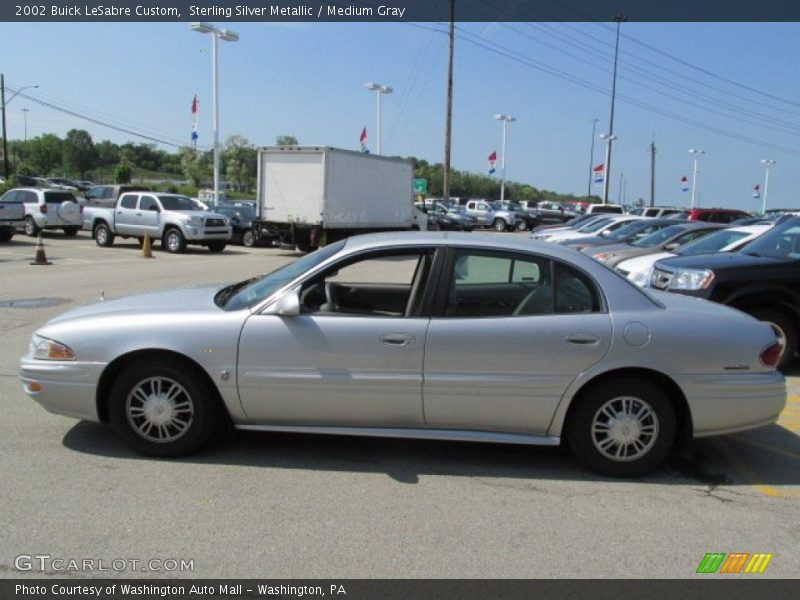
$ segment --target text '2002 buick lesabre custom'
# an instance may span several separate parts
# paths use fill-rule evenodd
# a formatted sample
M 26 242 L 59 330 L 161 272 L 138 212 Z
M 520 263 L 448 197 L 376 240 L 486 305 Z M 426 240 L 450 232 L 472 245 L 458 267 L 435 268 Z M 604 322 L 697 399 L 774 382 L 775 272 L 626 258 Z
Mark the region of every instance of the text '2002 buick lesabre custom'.
M 133 449 L 152 456 L 177 456 L 199 450 L 225 422 L 238 429 L 555 445 L 564 440 L 582 461 L 595 470 L 615 476 L 636 476 L 656 468 L 680 440 L 741 431 L 775 422 L 786 403 L 785 380 L 775 367 L 780 351 L 771 328 L 740 312 L 702 300 L 657 292 L 647 293 L 585 255 L 556 245 L 496 236 L 413 232 L 360 236 L 329 245 L 267 275 L 231 285 L 167 291 L 105 301 L 71 311 L 48 322 L 33 336 L 29 353 L 21 359 L 21 376 L 26 392 L 51 412 L 112 425 Z

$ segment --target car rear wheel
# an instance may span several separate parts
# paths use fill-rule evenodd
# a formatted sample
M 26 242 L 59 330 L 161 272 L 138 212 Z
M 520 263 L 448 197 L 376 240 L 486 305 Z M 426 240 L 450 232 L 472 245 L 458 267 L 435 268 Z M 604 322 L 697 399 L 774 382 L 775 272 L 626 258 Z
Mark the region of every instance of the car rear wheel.
M 180 230 L 172 228 L 166 231 L 163 238 L 162 245 L 169 253 L 180 253 L 184 251 L 186 247 L 186 241 Z
M 671 401 L 661 388 L 647 381 L 634 379 L 619 379 L 605 382 L 591 388 L 581 395 L 567 425 L 567 439 L 575 455 L 588 466 L 599 473 L 615 477 L 636 477 L 652 471 L 662 463 L 674 445 L 677 427 L 675 411 Z
M 97 245 L 103 247 L 108 247 L 114 244 L 115 235 L 111 231 L 107 224 L 103 223 L 99 223 L 94 230 L 94 237 Z
M 785 316 L 782 312 L 772 309 L 758 309 L 750 312 L 751 316 L 769 325 L 775 334 L 778 343 L 781 349 L 781 352 L 777 367 L 780 369 L 788 365 L 793 359 L 797 351 L 797 330 L 791 319 Z
M 200 449 L 212 439 L 224 418 L 218 402 L 194 370 L 181 364 L 150 360 L 137 363 L 122 372 L 112 386 L 109 401 L 109 419 L 113 427 L 134 450 L 149 456 L 174 457 L 190 454 Z
M 77 227 L 65 227 L 63 230 L 65 235 L 69 237 L 73 237 L 77 235 L 79 228 Z
M 31 216 L 25 217 L 24 230 L 25 234 L 31 237 L 36 237 L 41 230 L 36 224 L 34 220 Z
M 501 218 L 496 218 L 493 222 L 492 226 L 495 231 L 502 232 L 506 231 L 507 227 L 507 224 L 505 220 Z
M 254 232 L 252 230 L 248 230 L 243 233 L 241 239 L 243 245 L 247 247 L 251 247 L 255 246 L 256 240 Z

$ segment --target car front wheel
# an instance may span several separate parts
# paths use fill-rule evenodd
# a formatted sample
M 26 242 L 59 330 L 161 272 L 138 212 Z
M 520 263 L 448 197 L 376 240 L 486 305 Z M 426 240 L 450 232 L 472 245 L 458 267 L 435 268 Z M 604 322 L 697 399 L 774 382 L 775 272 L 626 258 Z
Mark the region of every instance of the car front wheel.
M 164 235 L 162 243 L 163 247 L 170 253 L 180 253 L 184 251 L 186 247 L 186 241 L 180 230 L 172 228 L 168 230 Z
M 29 216 L 25 218 L 24 229 L 24 233 L 30 237 L 35 237 L 40 232 L 40 228 L 36 224 L 32 217 Z
M 647 381 L 632 379 L 620 379 L 605 382 L 591 388 L 581 395 L 567 425 L 567 439 L 575 455 L 588 466 L 599 473 L 615 477 L 634 477 L 646 474 L 660 465 L 672 449 L 676 438 L 677 422 L 674 408 L 669 398 L 661 388 Z
M 493 221 L 493 229 L 498 232 L 502 232 L 506 231 L 507 227 L 506 221 L 504 219 L 498 218 Z
M 109 400 L 109 419 L 113 427 L 134 450 L 149 456 L 170 457 L 184 456 L 200 449 L 211 440 L 223 419 L 219 404 L 194 370 L 180 363 L 151 360 L 138 363 L 123 371 L 113 384 Z

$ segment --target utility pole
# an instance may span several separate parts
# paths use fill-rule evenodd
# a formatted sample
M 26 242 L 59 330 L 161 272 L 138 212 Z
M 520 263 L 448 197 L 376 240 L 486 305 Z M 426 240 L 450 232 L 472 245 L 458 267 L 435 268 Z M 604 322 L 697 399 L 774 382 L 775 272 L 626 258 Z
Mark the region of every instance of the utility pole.
M 775 160 L 769 159 L 762 159 L 761 162 L 765 167 L 765 176 L 764 189 L 762 199 L 762 214 L 766 214 L 767 200 L 768 190 L 770 169 L 773 165 L 777 164 Z
M 650 147 L 651 158 L 650 181 L 650 205 L 651 207 L 655 206 L 655 172 L 656 152 L 656 148 L 653 137 Z
M 705 150 L 692 148 L 688 151 L 693 157 L 693 173 L 691 193 L 691 201 L 690 208 L 694 208 L 697 195 L 696 190 L 697 185 L 698 165 L 698 157 L 701 155 L 706 155 L 707 153 Z
M 4 74 L 0 74 L 0 102 L 2 106 L 2 122 L 3 152 L 4 175 L 7 182 L 9 175 L 9 168 L 7 146 L 6 114 L 5 88 L 4 81 Z
M 594 163 L 594 150 L 595 146 L 596 126 L 599 120 L 600 119 L 594 118 L 592 120 L 592 130 L 590 152 L 590 161 L 588 174 L 587 191 L 587 200 L 591 195 L 591 188 Z
M 617 23 L 612 84 L 612 93 L 608 136 L 607 139 L 604 187 L 603 194 L 603 204 L 607 204 L 609 189 L 611 170 L 612 143 L 615 138 L 613 134 L 616 88 L 616 84 L 618 63 L 618 57 L 620 30 L 621 22 L 628 21 L 625 16 L 618 14 L 613 17 L 613 21 Z
M 453 85 L 453 66 L 454 44 L 454 32 L 455 0 L 450 0 L 449 54 L 448 62 L 447 85 L 446 120 L 445 133 L 445 143 L 443 173 L 443 202 L 447 204 L 450 197 L 450 179 L 451 145 L 452 109 Z

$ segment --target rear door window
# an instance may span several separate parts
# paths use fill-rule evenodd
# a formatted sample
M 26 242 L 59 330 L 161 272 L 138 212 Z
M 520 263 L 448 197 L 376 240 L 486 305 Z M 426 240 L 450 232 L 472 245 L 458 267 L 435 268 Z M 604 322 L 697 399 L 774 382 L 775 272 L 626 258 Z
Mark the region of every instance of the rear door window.
M 135 209 L 138 199 L 138 195 L 133 194 L 129 194 L 122 197 L 120 201 L 121 208 L 130 209 Z

